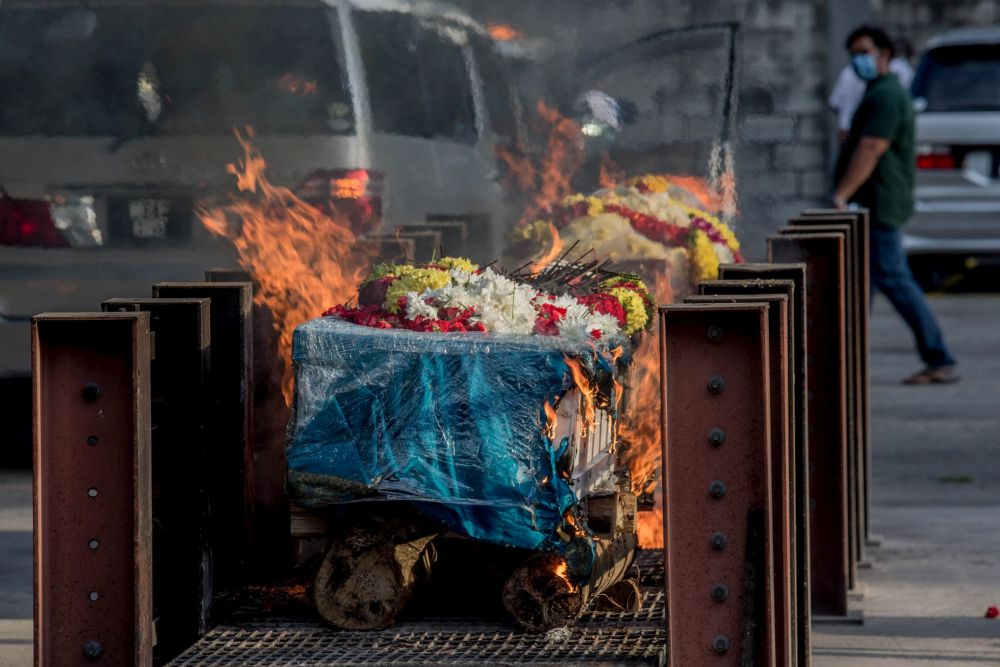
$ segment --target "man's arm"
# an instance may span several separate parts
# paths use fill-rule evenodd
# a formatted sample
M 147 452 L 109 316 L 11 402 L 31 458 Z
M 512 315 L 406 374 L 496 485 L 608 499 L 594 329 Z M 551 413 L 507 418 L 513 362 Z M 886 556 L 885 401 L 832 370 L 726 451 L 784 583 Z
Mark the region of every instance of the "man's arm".
M 874 171 L 880 158 L 890 148 L 890 141 L 884 138 L 864 135 L 852 155 L 846 172 L 834 191 L 834 199 L 840 208 L 846 208 L 846 203 L 868 179 Z

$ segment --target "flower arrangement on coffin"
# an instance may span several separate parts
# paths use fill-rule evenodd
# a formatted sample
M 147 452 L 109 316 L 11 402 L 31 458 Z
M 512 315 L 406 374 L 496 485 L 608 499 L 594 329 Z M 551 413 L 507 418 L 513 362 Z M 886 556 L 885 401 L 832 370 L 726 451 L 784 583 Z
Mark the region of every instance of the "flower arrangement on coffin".
M 571 343 L 600 343 L 603 347 L 617 345 L 652 325 L 654 305 L 643 282 L 634 276 L 609 274 L 602 279 L 584 284 L 565 283 L 560 293 L 549 292 L 516 275 L 507 275 L 491 267 L 480 268 L 465 259 L 445 257 L 424 265 L 383 264 L 376 267 L 360 287 L 358 306 L 336 305 L 323 314 L 368 327 L 429 332 L 470 332 L 551 336 L 559 336 Z
M 690 187 L 689 178 L 660 175 L 644 175 L 595 192 L 591 195 L 575 194 L 568 197 L 550 211 L 550 219 L 537 221 L 519 229 L 520 242 L 553 242 L 550 229 L 554 225 L 562 243 L 577 242 L 599 255 L 621 262 L 633 260 L 663 260 L 676 269 L 686 267 L 685 277 L 690 285 L 717 277 L 720 263 L 741 262 L 740 244 L 732 230 L 722 221 L 707 210 L 712 204 L 710 198 L 700 196 Z
M 574 591 L 609 567 L 597 555 L 613 548 L 624 553 L 634 548 L 634 536 L 599 537 L 590 528 L 581 499 L 589 494 L 625 493 L 629 487 L 627 472 L 619 468 L 615 448 L 619 415 L 635 342 L 652 325 L 654 305 L 644 284 L 634 276 L 611 273 L 601 261 L 569 260 L 565 257 L 539 271 L 506 273 L 492 266 L 479 267 L 462 258 L 445 257 L 424 265 L 385 264 L 375 267 L 361 285 L 357 305 L 338 305 L 296 329 L 293 346 L 296 386 L 287 451 L 289 496 L 301 507 L 316 508 L 377 498 L 410 502 L 427 517 L 468 538 L 552 555 L 564 565 L 564 574 L 550 573 Z

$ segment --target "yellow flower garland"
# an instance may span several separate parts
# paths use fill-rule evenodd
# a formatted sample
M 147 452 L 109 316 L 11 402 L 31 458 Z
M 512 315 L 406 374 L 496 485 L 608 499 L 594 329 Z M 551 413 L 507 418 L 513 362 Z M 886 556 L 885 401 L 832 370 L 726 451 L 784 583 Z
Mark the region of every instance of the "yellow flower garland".
M 465 258 L 455 257 L 443 257 L 433 263 L 447 270 L 456 269 L 472 273 L 478 270 L 479 266 L 473 263 L 469 260 Z
M 718 279 L 719 261 L 714 249 L 713 244 L 705 232 L 698 230 L 693 233 L 693 247 L 690 254 L 692 283 Z
M 388 287 L 384 304 L 385 309 L 395 314 L 399 309 L 398 302 L 400 298 L 410 292 L 422 292 L 426 290 L 439 289 L 449 284 L 451 280 L 450 274 L 444 270 L 429 268 L 417 268 L 408 265 L 398 266 L 397 278 Z
M 607 292 L 619 301 L 623 308 L 626 314 L 626 322 L 624 327 L 624 331 L 628 336 L 644 329 L 648 323 L 649 320 L 645 304 L 642 298 L 638 293 L 631 289 L 616 287 L 611 289 Z

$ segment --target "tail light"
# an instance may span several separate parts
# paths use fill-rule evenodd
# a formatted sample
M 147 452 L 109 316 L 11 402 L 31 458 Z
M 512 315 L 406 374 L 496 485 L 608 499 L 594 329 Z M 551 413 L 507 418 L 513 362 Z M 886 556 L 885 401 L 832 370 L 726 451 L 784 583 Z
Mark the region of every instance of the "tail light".
M 10 246 L 59 247 L 90 247 L 103 245 L 102 233 L 97 224 L 93 196 L 56 196 L 46 200 L 22 200 L 0 195 L 0 245 Z
M 383 176 L 381 172 L 361 169 L 320 170 L 313 173 L 295 189 L 295 195 L 329 215 L 346 217 L 352 229 L 357 233 L 369 232 L 380 222 L 382 214 Z
M 950 148 L 942 146 L 935 146 L 925 145 L 919 147 L 917 152 L 916 165 L 918 169 L 927 170 L 953 170 L 959 168 L 956 158 Z

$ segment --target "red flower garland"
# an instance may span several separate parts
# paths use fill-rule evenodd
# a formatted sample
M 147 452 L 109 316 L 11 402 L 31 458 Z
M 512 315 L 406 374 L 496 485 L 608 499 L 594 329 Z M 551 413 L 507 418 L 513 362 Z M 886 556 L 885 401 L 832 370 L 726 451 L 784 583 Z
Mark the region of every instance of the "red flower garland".
M 592 311 L 612 316 L 618 323 L 620 327 L 624 328 L 627 320 L 627 315 L 622 305 L 618 299 L 611 295 L 603 294 L 590 294 L 577 298 L 578 302 L 591 308 Z

